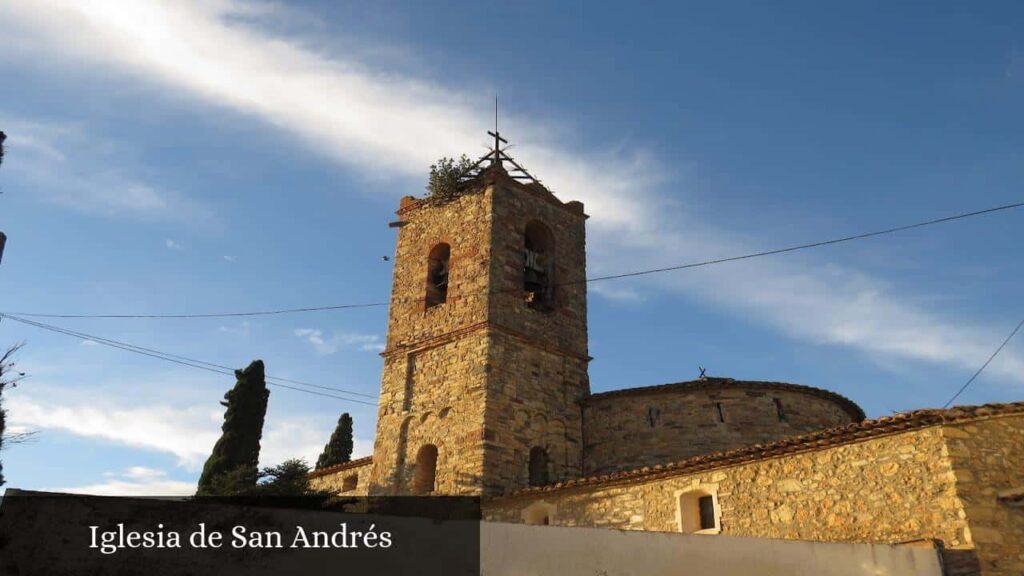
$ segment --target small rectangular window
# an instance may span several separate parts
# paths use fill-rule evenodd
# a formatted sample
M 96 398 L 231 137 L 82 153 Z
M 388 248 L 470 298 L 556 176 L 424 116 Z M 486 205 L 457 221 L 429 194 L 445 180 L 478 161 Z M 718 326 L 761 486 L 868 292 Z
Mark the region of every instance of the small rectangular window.
M 708 495 L 700 497 L 698 501 L 699 507 L 700 529 L 703 530 L 711 529 L 715 528 L 715 520 L 713 496 Z
M 356 489 L 358 485 L 358 475 L 349 475 L 343 479 L 342 492 L 348 492 Z

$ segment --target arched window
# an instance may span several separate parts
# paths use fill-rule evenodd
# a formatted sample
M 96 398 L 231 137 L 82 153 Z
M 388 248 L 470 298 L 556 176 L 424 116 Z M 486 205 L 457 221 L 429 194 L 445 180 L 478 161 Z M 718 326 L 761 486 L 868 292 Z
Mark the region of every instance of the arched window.
M 448 289 L 450 246 L 445 242 L 432 247 L 428 257 L 428 268 L 426 294 L 425 300 L 427 309 L 446 302 Z
M 417 453 L 413 483 L 413 493 L 418 494 L 429 494 L 435 491 L 436 470 L 438 451 L 437 447 L 431 444 L 428 444 L 421 447 Z
M 532 221 L 526 226 L 524 245 L 524 260 L 523 287 L 527 304 L 534 309 L 547 311 L 552 309 L 554 301 L 552 292 L 553 284 L 552 279 L 554 268 L 554 245 L 553 236 L 549 228 L 539 221 Z
M 550 483 L 549 474 L 549 458 L 546 449 L 539 447 L 533 447 L 530 452 L 530 456 L 528 468 L 530 486 L 542 486 Z

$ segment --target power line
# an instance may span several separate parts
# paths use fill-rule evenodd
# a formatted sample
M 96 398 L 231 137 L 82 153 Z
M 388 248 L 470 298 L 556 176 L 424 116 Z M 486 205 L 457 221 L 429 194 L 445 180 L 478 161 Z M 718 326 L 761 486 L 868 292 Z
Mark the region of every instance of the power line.
M 1024 319 L 1022 319 L 1014 329 L 985 362 L 951 398 L 943 407 L 943 409 L 948 408 L 975 380 L 986 368 L 990 363 L 1004 348 L 1024 325 Z
M 1024 206 L 1022 202 L 926 221 L 872 232 L 783 248 L 730 257 L 641 271 L 618 274 L 587 279 L 585 282 L 592 282 L 625 278 L 685 269 L 736 261 L 779 254 L 868 238 L 961 219 Z
M 728 257 L 681 264 L 671 266 L 589 278 L 582 280 L 555 283 L 554 286 L 562 286 L 598 282 L 695 268 L 815 248 L 869 238 L 1016 208 L 1024 206 L 1024 201 L 1001 206 L 865 233 L 776 249 Z M 168 314 L 55 314 L 14 312 L 17 316 L 41 318 L 60 318 L 71 319 L 78 318 L 101 319 L 183 319 L 261 316 L 389 306 L 388 302 L 362 303 L 256 311 L 212 313 Z M 483 296 L 512 291 L 506 290 L 500 290 L 460 295 L 451 295 L 449 299 Z M 393 303 L 420 302 L 423 298 L 395 299 Z
M 0 313 L 0 317 L 49 331 L 66 335 L 103 345 L 186 366 L 219 374 L 234 375 L 234 370 L 229 367 L 204 361 L 167 353 L 156 350 L 80 332 L 73 331 L 56 326 L 16 317 L 9 314 Z M 304 389 L 278 382 L 286 382 L 353 395 L 374 398 L 370 395 L 334 387 L 325 386 L 271 376 L 264 376 L 270 385 L 305 393 L 352 402 L 373 406 L 378 404 L 360 400 Z

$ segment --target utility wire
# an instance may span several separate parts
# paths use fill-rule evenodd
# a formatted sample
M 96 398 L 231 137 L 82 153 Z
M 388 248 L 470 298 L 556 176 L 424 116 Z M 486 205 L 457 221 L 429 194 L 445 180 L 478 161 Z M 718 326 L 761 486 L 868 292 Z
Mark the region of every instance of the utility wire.
M 70 336 L 99 344 L 182 365 L 219 374 L 233 375 L 234 371 L 230 367 L 163 352 L 97 336 L 66 329 L 56 326 L 16 317 L 8 314 L 0 313 L 0 317 L 42 329 Z M 361 400 L 309 390 L 279 383 L 288 382 L 321 389 L 370 398 L 374 396 L 338 388 L 325 386 L 271 376 L 264 376 L 270 385 L 305 393 L 373 406 L 378 404 Z
M 694 262 L 659 268 L 589 278 L 582 280 L 555 283 L 554 286 L 574 285 L 619 279 L 694 268 L 774 255 L 847 242 L 874 237 L 1016 208 L 1024 206 L 1024 201 L 1006 205 L 860 234 L 782 248 L 716 259 Z M 389 302 L 373 302 L 365 303 L 255 311 L 214 313 L 169 314 L 54 314 L 17 312 L 12 314 L 23 317 L 48 318 L 133 319 L 182 319 L 262 316 L 361 308 L 384 307 L 389 306 Z M 451 295 L 448 300 L 489 295 L 504 292 L 514 292 L 519 290 L 499 290 L 483 292 L 477 294 Z M 392 303 L 420 302 L 423 298 L 395 299 Z
M 1024 325 L 1024 319 L 1019 322 L 1014 329 L 985 362 L 951 398 L 943 407 L 944 410 L 949 407 L 975 380 L 986 368 L 990 363 L 1003 349 Z
M 168 353 L 119 341 L 73 331 L 68 329 L 24 319 L 15 318 L 11 316 L 0 313 L 0 317 L 6 317 L 27 324 L 46 329 L 58 330 L 65 334 L 102 343 L 108 343 L 115 346 L 123 346 L 188 362 L 200 364 L 233 373 L 233 369 L 226 366 Z M 265 379 L 295 384 L 374 399 L 378 397 L 376 396 L 335 387 L 319 385 L 296 380 L 265 375 Z
M 736 256 L 691 263 L 668 267 L 599 277 L 587 279 L 585 283 L 639 276 L 711 265 L 754 258 L 773 255 L 874 237 L 927 226 L 1024 206 L 1024 202 L 1016 203 L 917 223 L 876 231 L 806 244 Z

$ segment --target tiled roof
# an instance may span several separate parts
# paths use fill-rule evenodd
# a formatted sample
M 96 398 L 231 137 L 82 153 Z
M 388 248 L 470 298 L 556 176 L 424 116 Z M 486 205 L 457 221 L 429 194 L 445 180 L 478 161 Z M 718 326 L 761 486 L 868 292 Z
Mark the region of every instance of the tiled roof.
M 629 388 L 593 394 L 586 401 L 599 401 L 609 398 L 675 392 L 682 392 L 694 390 L 719 389 L 728 387 L 743 388 L 770 389 L 797 392 L 817 396 L 831 400 L 843 407 L 855 421 L 865 419 L 865 414 L 859 406 L 851 400 L 835 392 L 804 385 L 776 382 L 752 381 L 741 381 L 730 378 L 708 377 L 703 379 L 691 381 L 665 384 L 635 388 Z
M 313 471 L 309 473 L 308 477 L 313 478 L 333 474 L 345 470 L 369 465 L 372 461 L 372 456 L 368 456 L 347 462 L 337 464 L 318 470 Z
M 1024 402 L 955 407 L 950 409 L 924 409 L 860 422 L 762 444 L 690 458 L 678 462 L 615 473 L 570 480 L 546 486 L 528 488 L 513 492 L 511 496 L 539 495 L 546 492 L 620 484 L 628 484 L 720 468 L 731 465 L 769 459 L 773 457 L 794 453 L 825 449 L 866 439 L 942 424 L 949 424 L 1007 414 L 1024 414 Z

